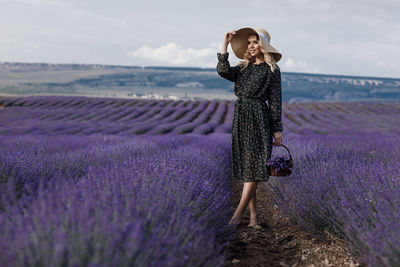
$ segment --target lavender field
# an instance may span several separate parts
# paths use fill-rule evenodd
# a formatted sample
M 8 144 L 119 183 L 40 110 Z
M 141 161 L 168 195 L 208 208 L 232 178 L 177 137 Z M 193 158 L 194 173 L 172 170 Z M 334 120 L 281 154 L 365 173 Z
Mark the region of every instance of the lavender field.
M 41 96 L 41 97 L 0 98 L 0 261 L 10 266 L 43 265 L 48 266 L 137 266 L 223 266 L 227 264 L 224 248 L 235 235 L 237 229 L 226 225 L 234 209 L 229 201 L 231 180 L 230 157 L 230 133 L 235 102 L 214 100 L 198 101 L 153 100 Z M 283 107 L 284 144 L 291 150 L 294 166 L 291 176 L 281 178 L 271 177 L 267 184 L 278 207 L 307 231 L 318 233 L 329 232 L 348 241 L 354 254 L 372 266 L 400 266 L 400 260 L 400 168 L 398 163 L 400 159 L 400 103 L 360 102 L 325 102 L 285 103 Z M 273 155 L 284 154 L 284 149 L 274 148 Z
M 150 135 L 195 133 L 205 135 L 216 133 L 230 133 L 232 123 L 234 107 L 234 101 L 208 100 L 160 100 L 128 99 L 52 96 L 0 98 L 0 105 L 4 107 L 0 117 L 0 135 L 35 134 L 53 135 L 66 134 L 86 135 L 91 134 L 109 134 L 127 136 L 143 134 Z M 284 102 L 282 116 L 286 136 L 297 135 L 335 135 L 339 134 L 354 135 L 363 135 L 367 133 L 379 133 L 400 134 L 400 126 L 398 122 L 400 111 L 399 103 L 391 102 L 387 103 L 373 102 L 325 102 L 291 103 Z

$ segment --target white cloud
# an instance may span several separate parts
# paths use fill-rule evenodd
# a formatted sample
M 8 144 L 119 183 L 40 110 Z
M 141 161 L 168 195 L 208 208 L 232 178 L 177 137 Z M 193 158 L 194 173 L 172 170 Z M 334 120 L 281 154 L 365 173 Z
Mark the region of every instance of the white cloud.
M 149 47 L 147 44 L 127 54 L 135 58 L 152 60 L 153 62 L 162 64 L 173 65 L 201 66 L 207 63 L 207 58 L 215 54 L 214 49 L 208 48 L 201 49 L 185 48 L 176 44 L 174 41 L 156 48 Z
M 386 62 L 382 61 L 379 61 L 375 63 L 376 66 L 381 67 L 385 67 L 386 66 Z
M 35 6 L 40 6 L 44 7 L 53 6 L 62 7 L 67 6 L 67 2 L 60 0 L 15 0 L 11 1 L 24 6 L 28 5 Z
M 295 60 L 291 58 L 286 58 L 280 65 L 278 62 L 278 66 L 279 64 L 282 71 L 283 72 L 299 72 L 316 73 L 320 73 L 319 68 L 317 67 L 311 67 L 310 64 L 303 60 Z
M 73 10 L 69 15 L 71 18 L 76 19 L 79 21 L 82 20 L 87 23 L 89 22 L 102 24 L 113 23 L 111 24 L 124 25 L 122 26 L 128 25 L 127 21 L 116 17 L 106 16 L 102 14 L 89 11 L 85 10 Z

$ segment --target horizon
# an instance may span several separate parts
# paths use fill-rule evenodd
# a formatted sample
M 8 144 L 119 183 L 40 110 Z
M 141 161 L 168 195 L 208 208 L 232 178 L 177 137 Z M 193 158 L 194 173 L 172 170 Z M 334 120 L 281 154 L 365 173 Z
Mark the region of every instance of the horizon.
M 173 66 L 151 65 L 147 66 L 127 65 L 108 64 L 88 63 L 64 63 L 42 62 L 24 62 L 14 61 L 16 62 L 8 61 L 1 61 L 0 59 L 0 64 L 36 64 L 59 65 L 86 65 L 101 66 L 120 67 L 127 68 L 150 69 L 178 69 L 176 70 L 183 69 L 201 70 L 210 71 L 214 71 L 216 68 L 208 67 L 184 66 Z M 342 77 L 361 78 L 366 78 L 392 80 L 400 80 L 400 77 L 371 76 L 354 75 L 346 74 L 317 73 L 303 72 L 285 71 L 281 71 L 281 73 L 291 74 L 298 75 L 324 76 Z

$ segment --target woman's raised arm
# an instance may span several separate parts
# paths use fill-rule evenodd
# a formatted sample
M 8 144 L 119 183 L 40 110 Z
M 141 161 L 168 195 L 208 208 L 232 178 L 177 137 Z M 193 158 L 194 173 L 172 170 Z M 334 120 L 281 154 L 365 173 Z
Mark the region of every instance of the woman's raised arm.
M 217 53 L 218 62 L 217 67 L 217 71 L 220 76 L 230 81 L 235 82 L 237 81 L 238 74 L 240 71 L 240 66 L 237 66 L 231 67 L 229 62 L 228 59 L 229 53 L 227 52 L 223 54 Z
M 224 39 L 220 53 L 217 53 L 218 62 L 217 67 L 217 71 L 220 76 L 230 81 L 235 82 L 236 82 L 238 74 L 240 70 L 240 66 L 231 67 L 228 60 L 229 54 L 227 51 L 227 47 L 230 42 L 235 34 L 237 33 L 234 29 L 233 31 L 227 32 Z

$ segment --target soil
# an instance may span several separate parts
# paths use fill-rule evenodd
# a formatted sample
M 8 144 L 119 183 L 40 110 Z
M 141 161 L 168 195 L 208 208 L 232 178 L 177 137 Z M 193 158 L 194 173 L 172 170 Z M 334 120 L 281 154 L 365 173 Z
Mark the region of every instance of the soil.
M 256 229 L 247 226 L 249 223 L 249 210 L 239 225 L 237 236 L 235 240 L 231 241 L 227 249 L 230 263 L 227 265 L 231 267 L 248 266 L 314 266 L 360 266 L 364 267 L 368 265 L 356 258 L 351 254 L 347 243 L 327 233 L 324 235 L 314 235 L 306 232 L 279 211 L 276 205 L 269 201 L 271 194 L 264 183 L 259 183 L 257 190 L 257 220 L 262 229 Z M 240 200 L 243 185 L 240 181 L 232 183 L 232 204 L 235 209 Z

